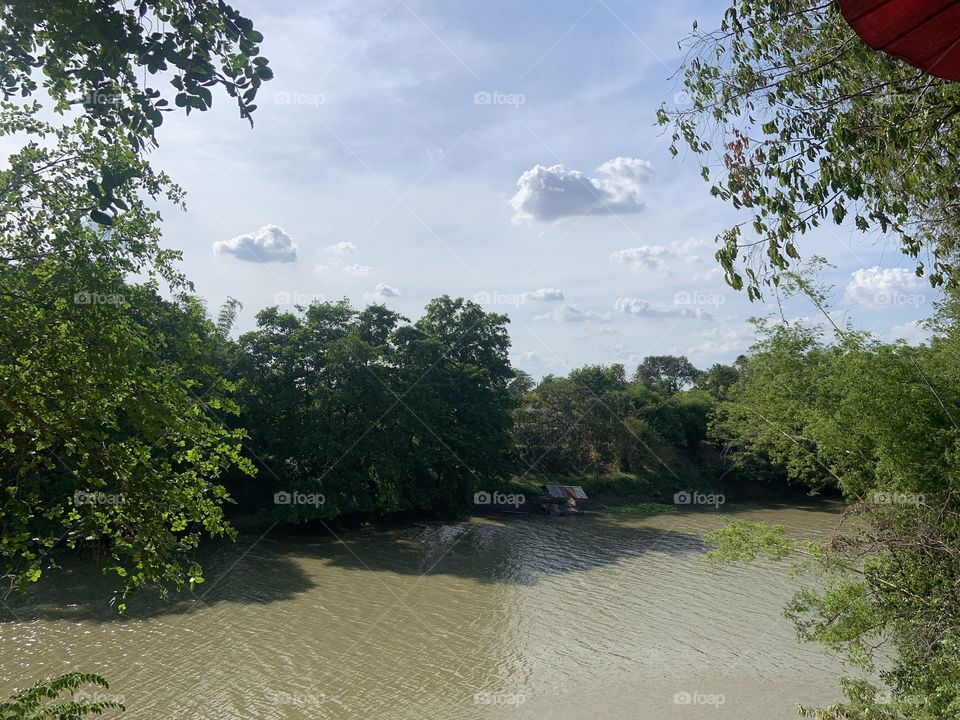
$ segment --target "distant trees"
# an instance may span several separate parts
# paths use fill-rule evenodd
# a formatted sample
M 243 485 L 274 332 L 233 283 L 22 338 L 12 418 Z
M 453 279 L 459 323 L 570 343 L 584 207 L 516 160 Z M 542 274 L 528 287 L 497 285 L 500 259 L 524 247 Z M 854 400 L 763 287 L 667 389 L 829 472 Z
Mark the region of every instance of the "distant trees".
M 647 356 L 640 364 L 634 376 L 635 380 L 643 383 L 649 388 L 662 391 L 668 394 L 673 394 L 693 384 L 701 373 L 685 356 Z
M 506 317 L 486 312 L 472 302 L 441 297 L 428 304 L 424 316 L 414 323 L 378 304 L 357 312 L 346 303 L 316 303 L 297 312 L 283 313 L 272 307 L 258 313 L 258 329 L 239 338 L 237 376 L 241 383 L 242 424 L 250 431 L 253 459 L 261 470 L 257 482 L 262 491 L 261 502 L 269 507 L 274 493 L 281 493 L 270 514 L 290 521 L 403 511 L 447 515 L 465 512 L 476 489 L 494 484 L 508 472 L 510 379 L 514 376 L 507 359 Z M 284 494 L 296 492 L 321 496 L 302 504 Z
M 517 473 L 526 473 L 570 475 L 611 472 L 668 472 L 662 465 L 682 469 L 697 461 L 702 443 L 706 440 L 706 422 L 715 399 L 709 394 L 695 389 L 684 390 L 700 373 L 686 358 L 669 356 L 645 357 L 632 380 L 627 380 L 625 368 L 620 364 L 587 366 L 572 370 L 566 378 L 547 376 L 522 397 L 514 412 L 514 435 L 517 447 Z

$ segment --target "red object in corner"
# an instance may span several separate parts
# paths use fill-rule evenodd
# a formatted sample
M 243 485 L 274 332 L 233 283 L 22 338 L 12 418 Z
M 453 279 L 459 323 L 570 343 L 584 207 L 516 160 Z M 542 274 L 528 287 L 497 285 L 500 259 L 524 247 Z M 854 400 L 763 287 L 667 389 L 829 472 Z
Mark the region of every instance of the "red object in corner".
M 839 0 L 843 16 L 855 31 L 869 46 L 900 58 L 932 75 L 960 82 L 960 0 Z

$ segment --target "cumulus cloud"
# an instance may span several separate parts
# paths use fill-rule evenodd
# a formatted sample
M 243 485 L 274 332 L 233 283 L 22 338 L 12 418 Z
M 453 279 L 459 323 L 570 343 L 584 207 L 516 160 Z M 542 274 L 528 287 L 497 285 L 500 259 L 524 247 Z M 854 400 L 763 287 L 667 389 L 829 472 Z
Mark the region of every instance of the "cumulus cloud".
M 352 264 L 344 267 L 343 269 L 346 273 L 354 275 L 363 276 L 368 275 L 372 271 L 372 267 L 370 266 L 356 264 Z
M 658 245 L 646 245 L 644 246 L 632 247 L 621 249 L 610 254 L 610 259 L 618 263 L 627 265 L 634 270 L 646 269 L 653 270 L 664 270 L 668 269 L 670 261 L 675 259 L 675 255 L 669 248 Z
M 671 306 L 651 303 L 637 298 L 621 297 L 615 301 L 614 307 L 617 311 L 631 316 L 656 319 L 663 318 L 714 320 L 713 316 L 705 311 L 700 307 L 695 308 Z
M 509 202 L 515 212 L 513 219 L 515 223 L 531 220 L 551 222 L 567 217 L 575 216 L 637 213 L 645 207 L 641 197 L 641 188 L 649 183 L 652 173 L 650 162 L 634 158 L 617 157 L 600 165 L 596 171 L 601 177 L 592 178 L 577 170 L 569 170 L 561 164 L 550 166 L 538 165 L 522 173 L 517 182 L 517 192 Z
M 357 247 L 351 242 L 347 241 L 343 241 L 327 247 L 327 251 L 340 255 L 355 254 L 357 251 Z
M 228 240 L 215 242 L 213 246 L 215 254 L 230 254 L 241 260 L 256 263 L 279 262 L 294 262 L 298 258 L 297 246 L 289 235 L 279 226 L 270 224 L 262 227 L 256 232 L 237 236 Z
M 328 266 L 321 264 L 317 264 L 313 266 L 312 270 L 314 274 L 323 274 L 329 270 Z
M 565 298 L 562 290 L 555 288 L 541 288 L 531 291 L 527 291 L 523 293 L 524 298 L 527 299 L 537 301 L 563 301 Z
M 608 322 L 612 316 L 608 313 L 599 313 L 594 311 L 581 308 L 573 304 L 567 303 L 563 303 L 550 312 L 541 315 L 535 316 L 535 320 L 552 320 L 562 323 L 576 323 L 589 321 L 598 322 Z
M 874 308 L 896 305 L 919 305 L 924 303 L 926 298 L 920 291 L 926 287 L 924 281 L 911 270 L 902 268 L 892 268 L 882 269 L 876 266 L 856 270 L 851 274 L 852 278 L 845 290 L 846 297 L 867 307 Z
M 401 293 L 398 289 L 384 283 L 378 283 L 374 291 L 369 295 L 371 297 L 382 300 L 399 297 Z

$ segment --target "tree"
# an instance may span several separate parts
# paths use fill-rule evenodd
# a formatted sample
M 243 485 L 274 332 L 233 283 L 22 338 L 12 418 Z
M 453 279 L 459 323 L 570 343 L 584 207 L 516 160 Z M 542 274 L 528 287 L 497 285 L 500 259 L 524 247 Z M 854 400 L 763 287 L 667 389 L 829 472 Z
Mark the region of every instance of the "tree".
M 124 577 L 123 593 L 142 586 L 202 582 L 201 570 L 186 556 L 202 534 L 230 533 L 220 506 L 228 499 L 217 478 L 230 470 L 250 471 L 249 463 L 238 454 L 243 432 L 226 428 L 218 414 L 238 411 L 230 397 L 233 387 L 218 375 L 225 342 L 174 265 L 179 256 L 159 246 L 159 216 L 149 205 L 161 195 L 180 205 L 183 192 L 144 161 L 142 152 L 153 145 L 169 101 L 145 79 L 166 74 L 176 91 L 174 105 L 204 111 L 212 102 L 211 86 L 221 85 L 237 101 L 241 116 L 249 119 L 258 87 L 272 75 L 266 60 L 257 56 L 262 38 L 249 21 L 225 3 L 208 0 L 140 0 L 136 2 L 25 0 L 0 5 L 0 87 L 5 99 L 22 98 L 24 105 L 0 104 L 0 134 L 29 138 L 0 173 L 0 460 L 5 479 L 0 504 L 0 573 L 20 588 L 56 564 L 57 550 L 82 545 L 102 550 L 105 570 Z M 33 96 L 50 97 L 58 114 L 76 110 L 75 119 L 59 127 L 38 119 L 43 109 Z M 169 302 L 158 295 L 161 279 L 175 298 Z M 140 285 L 127 281 L 135 273 L 148 279 Z
M 293 521 L 407 511 L 437 515 L 461 514 L 468 509 L 474 490 L 493 486 L 507 473 L 511 398 L 508 384 L 514 375 L 507 360 L 509 341 L 503 316 L 483 312 L 479 305 L 445 296 L 431 302 L 416 324 L 378 304 L 356 312 L 347 302 L 317 303 L 289 314 L 270 307 L 257 315 L 258 329 L 241 336 L 238 377 L 242 382 L 243 424 L 250 429 L 254 456 L 267 482 L 261 502 L 269 507 L 271 516 Z M 318 496 L 315 502 L 297 503 L 293 493 Z M 272 493 L 289 502 L 273 505 Z
M 673 394 L 690 385 L 699 377 L 701 371 L 695 368 L 685 356 L 649 356 L 644 358 L 635 372 L 634 379 L 652 389 L 659 389 L 668 393 Z
M 717 363 L 699 375 L 694 383 L 696 387 L 709 393 L 716 399 L 724 399 L 729 389 L 740 377 L 740 368 L 736 365 L 728 365 Z
M 960 609 L 954 579 L 960 575 L 960 511 L 955 484 L 960 468 L 960 335 L 955 297 L 942 305 L 933 324 L 937 333 L 929 347 L 881 343 L 865 334 L 842 331 L 831 344 L 811 329 L 793 324 L 761 325 L 761 339 L 720 408 L 712 429 L 736 455 L 765 458 L 794 480 L 815 488 L 835 484 L 851 503 L 838 533 L 827 541 L 809 544 L 787 538 L 784 530 L 735 521 L 708 538 L 719 560 L 749 560 L 761 555 L 782 558 L 797 550 L 807 558 L 801 567 L 819 576 L 820 582 L 799 592 L 787 610 L 802 638 L 823 643 L 856 665 L 871 671 L 882 654 L 881 677 L 891 689 L 891 703 L 881 703 L 875 688 L 862 682 L 843 680 L 848 700 L 830 708 L 805 710 L 807 716 L 827 719 L 866 720 L 877 717 L 904 720 L 956 717 L 960 709 Z
M 674 155 L 682 142 L 698 157 L 711 194 L 752 215 L 719 235 L 717 257 L 734 289 L 746 286 L 751 299 L 760 298 L 762 285 L 777 283 L 780 273 L 800 257 L 799 238 L 824 223 L 848 225 L 859 232 L 891 238 L 903 253 L 915 259 L 918 274 L 927 273 L 932 284 L 954 285 L 960 225 L 955 179 L 960 153 L 960 84 L 929 76 L 903 62 L 867 47 L 846 23 L 836 2 L 780 0 L 743 0 L 730 4 L 718 29 L 706 33 L 696 26 L 686 45 L 688 55 L 682 72 L 687 104 L 658 111 L 660 125 L 672 127 Z
M 98 690 L 92 699 L 85 697 L 85 691 L 80 689 L 85 685 L 91 685 L 98 688 L 109 689 L 109 685 L 105 679 L 99 675 L 74 672 L 40 681 L 31 687 L 16 693 L 8 699 L 0 702 L 0 717 L 4 720 L 77 720 L 90 715 L 100 715 L 109 710 L 124 710 L 123 704 L 109 697 L 100 699 Z M 68 694 L 72 697 L 68 700 L 60 699 L 63 694 Z
M 154 130 L 162 124 L 163 113 L 172 109 L 161 91 L 147 85 L 146 77 L 167 74 L 175 91 L 175 106 L 203 111 L 213 105 L 211 87 L 220 86 L 236 101 L 241 117 L 251 119 L 258 87 L 273 76 L 266 59 L 258 56 L 262 35 L 253 28 L 253 22 L 221 0 L 135 0 L 129 4 L 112 0 L 10 0 L 0 5 L 0 84 L 5 99 L 32 96 L 38 89 L 38 68 L 43 79 L 42 86 L 60 112 L 79 106 L 106 137 L 120 131 L 135 150 L 155 142 Z

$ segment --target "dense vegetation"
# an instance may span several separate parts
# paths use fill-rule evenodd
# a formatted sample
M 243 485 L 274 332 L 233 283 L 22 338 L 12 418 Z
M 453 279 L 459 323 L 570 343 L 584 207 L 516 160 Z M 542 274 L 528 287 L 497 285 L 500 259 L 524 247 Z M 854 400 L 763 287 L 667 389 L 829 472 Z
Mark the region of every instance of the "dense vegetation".
M 785 322 L 761 325 L 762 339 L 714 417 L 712 432 L 751 473 L 783 472 L 810 487 L 837 486 L 851 504 L 836 538 L 816 545 L 787 539 L 784 530 L 734 522 L 710 538 L 718 561 L 806 553 L 802 567 L 818 574 L 823 583 L 798 594 L 789 610 L 801 636 L 839 650 L 853 663 L 870 669 L 876 661 L 889 694 L 855 678 L 842 680 L 848 701 L 825 709 L 804 709 L 803 714 L 828 720 L 930 720 L 960 716 L 960 609 L 956 590 L 960 571 L 960 527 L 955 486 L 960 445 L 960 330 L 957 326 L 957 242 L 956 177 L 960 147 L 959 84 L 932 77 L 861 42 L 841 16 L 838 3 L 743 0 L 729 4 L 719 29 L 703 32 L 695 26 L 682 74 L 688 105 L 660 110 L 660 124 L 674 128 L 674 153 L 682 143 L 701 159 L 702 173 L 713 195 L 743 211 L 747 219 L 719 235 L 718 258 L 731 284 L 758 298 L 764 288 L 803 292 L 830 318 L 827 297 L 797 266 L 803 237 L 822 223 L 834 223 L 894 245 L 914 262 L 917 272 L 948 291 L 935 322 L 936 336 L 926 348 L 884 344 L 853 328 L 836 326 L 829 341 L 814 329 Z
M 223 2 L 148 0 L 130 3 L 96 2 L 9 2 L 0 7 L 0 134 L 26 139 L 0 176 L 0 571 L 13 589 L 33 583 L 69 550 L 95 551 L 105 571 L 120 577 L 119 607 L 130 590 L 178 588 L 204 580 L 190 553 L 204 537 L 230 535 L 233 513 L 253 513 L 275 521 L 370 519 L 398 513 L 446 517 L 471 511 L 473 491 L 549 476 L 590 477 L 655 501 L 680 488 L 732 483 L 742 491 L 785 482 L 841 491 L 851 505 L 838 536 L 823 544 L 800 544 L 779 529 L 734 522 L 711 537 L 718 561 L 803 554 L 825 584 L 799 593 L 789 610 L 802 636 L 834 647 L 865 668 L 889 648 L 880 670 L 893 695 L 888 703 L 865 681 L 844 681 L 849 702 L 807 714 L 826 719 L 934 720 L 960 716 L 960 515 L 954 485 L 960 461 L 960 306 L 953 298 L 941 306 L 930 345 L 885 344 L 851 328 L 834 328 L 833 337 L 796 323 L 759 321 L 760 343 L 735 363 L 699 371 L 684 357 L 649 357 L 630 376 L 622 365 L 590 366 L 538 382 L 509 366 L 507 319 L 462 300 L 439 296 L 414 322 L 378 305 L 356 310 L 344 302 L 259 312 L 256 329 L 233 339 L 234 302 L 213 321 L 161 242 L 154 199 L 182 200 L 182 191 L 143 159 L 171 103 L 147 79 L 165 77 L 173 88 L 173 107 L 203 111 L 220 88 L 250 119 L 257 90 L 271 75 L 252 23 Z M 858 43 L 832 3 L 743 0 L 730 7 L 718 32 L 695 34 L 684 79 L 692 104 L 659 116 L 703 161 L 713 194 L 750 214 L 748 221 L 723 233 L 718 257 L 733 287 L 801 291 L 826 311 L 826 297 L 791 267 L 804 234 L 825 220 L 888 233 L 931 281 L 956 293 L 957 85 L 929 78 Z M 98 676 L 73 674 L 33 687 L 0 705 L 4 717 L 81 717 L 112 705 L 59 699 L 86 684 L 106 687 Z M 68 117 L 60 126 L 49 123 L 37 96 Z M 657 506 L 635 501 L 628 508 L 643 511 Z M 705 159 L 720 146 L 717 168 Z

